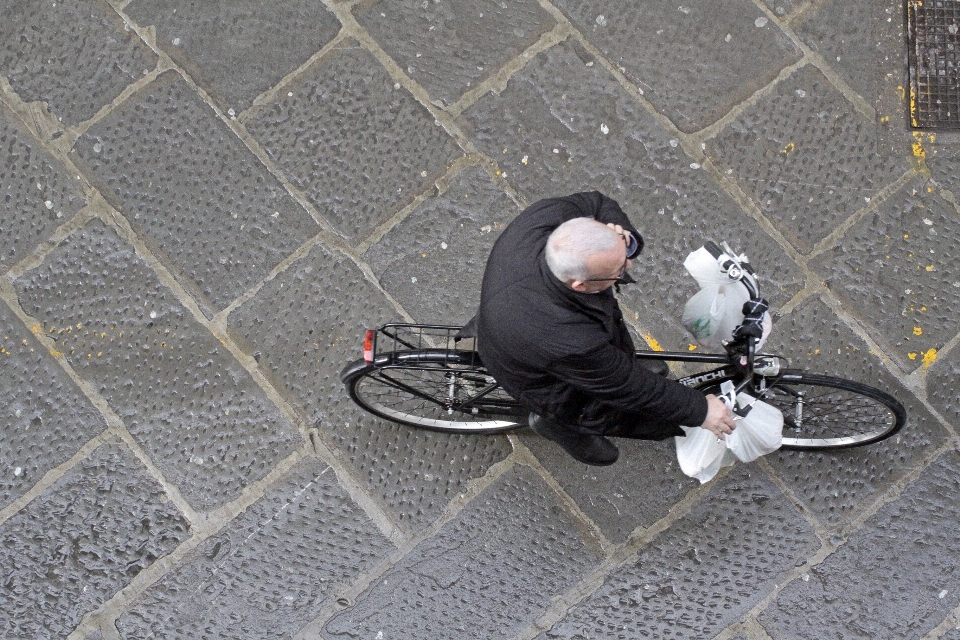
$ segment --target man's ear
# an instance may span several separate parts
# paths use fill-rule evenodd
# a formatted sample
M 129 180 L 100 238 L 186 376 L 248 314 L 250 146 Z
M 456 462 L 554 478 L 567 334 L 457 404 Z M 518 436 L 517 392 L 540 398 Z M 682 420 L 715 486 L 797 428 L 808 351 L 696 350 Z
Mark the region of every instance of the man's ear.
M 585 285 L 587 284 L 582 281 L 577 280 L 567 281 L 567 286 L 573 290 L 579 292 L 584 292 Z

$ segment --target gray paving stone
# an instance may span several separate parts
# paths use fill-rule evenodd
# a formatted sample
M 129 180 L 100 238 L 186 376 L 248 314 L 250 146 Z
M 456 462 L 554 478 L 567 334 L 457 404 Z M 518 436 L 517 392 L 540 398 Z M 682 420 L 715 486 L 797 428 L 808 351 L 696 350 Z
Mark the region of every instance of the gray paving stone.
M 86 202 L 79 186 L 61 164 L 46 152 L 33 136 L 27 133 L 10 112 L 0 107 L 0 189 L 4 202 L 4 214 L 0 219 L 0 273 L 26 255 L 41 241 L 47 238 L 56 227 L 68 221 Z
M 474 167 L 458 175 L 449 189 L 441 195 L 432 197 L 427 200 L 367 251 L 365 257 L 381 284 L 417 321 L 438 324 L 461 324 L 472 318 L 478 306 L 480 285 L 489 252 L 500 232 L 519 212 L 518 206 L 492 182 L 488 174 L 480 167 Z
M 409 76 L 425 87 L 433 99 L 447 105 L 453 104 L 465 91 L 495 73 L 509 60 L 537 41 L 542 34 L 552 29 L 556 22 L 535 0 L 446 0 L 442 2 L 422 2 L 418 0 L 383 0 L 363 7 L 357 14 L 357 19 Z
M 382 633 L 382 638 L 510 638 L 534 620 L 552 601 L 581 580 L 599 559 L 578 538 L 575 525 L 565 517 L 556 497 L 537 474 L 526 467 L 515 467 L 473 500 L 455 519 L 445 525 L 437 534 L 422 542 L 364 593 L 354 606 L 333 617 L 322 630 L 322 638 L 373 638 Z
M 89 130 L 76 144 L 75 153 L 103 194 L 118 208 L 179 281 L 203 304 L 206 313 L 224 308 L 264 276 L 320 228 L 259 161 L 175 71 L 168 72 Z
M 753 467 L 739 465 L 683 517 L 641 550 L 636 559 L 615 570 L 595 593 L 571 609 L 567 616 L 537 638 L 596 639 L 639 637 L 674 638 L 711 638 L 732 623 L 739 621 L 784 575 L 820 545 L 807 522 L 794 510 L 769 479 Z
M 787 586 L 761 616 L 759 620 L 775 640 L 786 639 L 837 637 L 848 638 L 920 638 L 938 624 L 960 603 L 960 583 L 955 560 L 960 550 L 958 537 L 944 533 L 955 531 L 960 524 L 960 460 L 955 452 L 949 452 L 933 465 L 895 501 L 886 505 L 821 564 L 809 570 L 809 579 L 797 580 Z
M 501 95 L 487 95 L 465 113 L 475 144 L 494 159 L 528 204 L 545 197 L 597 189 L 615 198 L 645 237 L 647 247 L 632 269 L 641 284 L 624 288 L 624 299 L 636 318 L 669 350 L 691 341 L 678 322 L 684 305 L 697 287 L 681 265 L 687 254 L 700 246 L 705 238 L 730 239 L 752 258 L 766 276 L 764 294 L 774 302 L 786 300 L 801 287 L 802 279 L 795 265 L 772 239 L 751 220 L 705 171 L 682 152 L 678 142 L 577 44 L 565 42 L 539 55 L 513 77 Z M 657 296 L 658 304 L 650 305 L 651 294 Z
M 558 0 L 553 3 L 562 10 L 587 39 L 615 64 L 644 92 L 644 96 L 680 130 L 689 133 L 706 127 L 777 76 L 780 70 L 800 58 L 800 52 L 774 22 L 752 3 L 745 0 L 733 0 L 719 4 L 706 0 L 692 0 L 681 5 L 667 2 L 625 3 L 614 0 Z
M 940 636 L 940 640 L 960 640 L 960 626 L 951 629 L 947 631 L 944 635 Z
M 822 255 L 813 266 L 823 277 L 829 288 L 855 312 L 864 324 L 878 329 L 875 337 L 898 361 L 905 370 L 927 367 L 938 350 L 959 332 L 960 287 L 953 284 L 960 282 L 960 221 L 952 205 L 940 197 L 924 177 L 917 177 L 881 205 L 875 213 L 866 216 L 846 233 L 842 244 Z
M 865 206 L 877 191 L 900 176 L 908 167 L 906 160 L 877 155 L 873 123 L 866 121 L 817 69 L 808 65 L 777 85 L 774 91 L 743 112 L 714 139 L 707 143 L 707 154 L 721 166 L 731 169 L 743 188 L 784 235 L 802 252 L 807 252 L 851 215 Z
M 2 0 L 0 10 L 6 17 L 0 26 L 0 42 L 18 44 L 0 48 L 0 71 L 23 101 L 46 101 L 51 110 L 67 124 L 75 124 L 90 118 L 102 107 L 118 96 L 123 89 L 155 67 L 157 58 L 142 42 L 133 31 L 126 31 L 118 15 L 102 0 L 82 0 L 70 2 L 51 2 L 43 0 Z
M 596 524 L 607 539 L 616 544 L 623 542 L 637 527 L 648 527 L 665 516 L 672 506 L 700 484 L 696 480 L 685 476 L 679 468 L 674 441 L 655 442 L 624 439 L 613 439 L 620 450 L 620 459 L 612 467 L 590 467 L 576 462 L 557 445 L 524 429 L 519 434 L 522 441 L 534 454 L 585 514 Z
M 361 357 L 364 329 L 400 319 L 381 293 L 365 279 L 359 268 L 344 255 L 317 245 L 309 255 L 269 282 L 257 295 L 229 315 L 228 324 L 232 336 L 259 361 L 261 370 L 309 424 L 315 424 L 330 447 L 338 448 L 353 467 L 357 478 L 379 497 L 401 527 L 414 529 L 432 521 L 469 480 L 482 476 L 494 464 L 510 454 L 511 448 L 506 436 L 466 436 L 431 432 L 387 423 L 366 414 L 350 401 L 338 376 L 343 366 Z
M 5 638 L 66 638 L 87 612 L 93 610 L 132 581 L 140 571 L 168 553 L 189 536 L 189 525 L 128 449 L 122 445 L 105 445 L 93 452 L 25 508 L 0 526 L 0 564 L 5 596 L 0 602 L 0 633 Z
M 462 152 L 423 106 L 389 76 L 376 59 L 350 39 L 289 86 L 277 103 L 258 106 L 243 116 L 248 128 L 319 212 L 344 235 L 357 240 L 411 201 L 417 194 L 427 189 Z
M 945 441 L 948 434 L 917 398 L 891 375 L 865 343 L 840 321 L 834 313 L 817 298 L 810 298 L 777 322 L 764 351 L 789 356 L 790 367 L 854 380 L 876 387 L 892 395 L 903 403 L 907 412 L 907 422 L 902 431 L 888 440 L 866 447 L 833 452 L 778 452 L 765 458 L 785 483 L 821 523 L 829 527 L 843 527 L 852 519 L 860 516 L 873 499 L 922 464 L 922 458 Z
M 882 73 L 900 71 L 899 67 L 904 64 L 903 53 L 898 51 L 896 56 L 887 56 L 882 47 L 881 31 L 893 20 L 902 21 L 902 16 L 886 3 L 875 0 L 830 0 L 794 28 L 805 42 L 825 59 L 855 91 L 869 103 L 873 104 L 881 87 L 879 80 Z
M 290 638 L 313 618 L 345 587 L 394 549 L 341 487 L 332 469 L 320 461 L 307 459 L 298 464 L 261 499 L 198 548 L 128 608 L 116 624 L 123 638 L 149 638 Z
M 133 250 L 97 221 L 68 238 L 40 267 L 25 274 L 15 282 L 23 309 L 41 323 L 39 330 L 55 340 L 71 365 L 103 396 L 164 475 L 196 510 L 206 510 L 237 498 L 243 487 L 267 475 L 274 465 L 294 451 L 302 441 L 295 427 L 288 422 L 214 336 L 190 315 Z
M 938 357 L 937 362 L 930 367 L 926 380 L 927 393 L 931 403 L 956 429 L 960 430 L 960 400 L 957 393 L 957 382 L 960 378 L 960 350 L 955 348 L 944 357 Z
M 955 199 L 960 195 L 960 144 L 925 144 L 930 138 L 923 135 L 921 145 L 925 147 L 925 161 L 932 178 L 943 188 L 947 189 L 953 194 Z
M 0 509 L 21 496 L 39 481 L 46 472 L 69 459 L 85 443 L 106 428 L 105 420 L 14 314 L 5 303 L 0 302 L 0 395 L 5 400 L 0 411 L 0 473 Z
M 192 78 L 217 100 L 224 111 L 233 108 L 238 112 L 248 107 L 258 95 L 277 84 L 282 78 L 304 63 L 337 35 L 341 26 L 334 14 L 321 3 L 308 0 L 296 0 L 267 6 L 256 0 L 135 0 L 124 8 L 125 13 L 142 25 L 155 25 L 157 29 L 157 45 L 190 74 Z

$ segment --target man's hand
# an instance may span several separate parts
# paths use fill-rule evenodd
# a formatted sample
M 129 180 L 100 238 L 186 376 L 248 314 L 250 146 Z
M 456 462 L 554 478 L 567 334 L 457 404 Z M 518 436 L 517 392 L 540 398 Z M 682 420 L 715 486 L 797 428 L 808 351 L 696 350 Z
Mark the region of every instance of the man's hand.
M 708 404 L 708 410 L 706 419 L 700 427 L 708 430 L 715 434 L 718 439 L 725 440 L 725 434 L 730 434 L 735 428 L 734 418 L 732 413 L 725 403 L 716 396 L 709 393 L 706 397 Z

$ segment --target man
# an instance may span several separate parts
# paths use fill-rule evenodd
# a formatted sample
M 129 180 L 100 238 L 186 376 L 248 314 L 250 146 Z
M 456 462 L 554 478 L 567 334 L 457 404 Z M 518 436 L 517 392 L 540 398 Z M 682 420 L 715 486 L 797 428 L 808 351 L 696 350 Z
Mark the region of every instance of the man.
M 679 425 L 703 427 L 722 439 L 734 429 L 733 415 L 722 401 L 686 387 L 648 369 L 633 357 L 634 347 L 612 289 L 615 284 L 633 281 L 626 272 L 643 247 L 643 240 L 616 202 L 597 191 L 538 201 L 522 212 L 501 234 L 490 253 L 483 280 L 477 322 L 478 350 L 487 369 L 530 413 L 530 426 L 539 434 L 558 443 L 571 457 L 590 465 L 610 465 L 618 459 L 619 450 L 606 436 L 659 440 L 684 434 Z

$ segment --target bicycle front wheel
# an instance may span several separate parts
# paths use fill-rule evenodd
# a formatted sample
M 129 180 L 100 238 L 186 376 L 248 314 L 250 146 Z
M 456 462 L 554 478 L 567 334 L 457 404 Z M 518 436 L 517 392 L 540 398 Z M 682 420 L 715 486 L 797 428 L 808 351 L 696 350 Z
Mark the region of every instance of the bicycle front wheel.
M 410 426 L 445 432 L 492 433 L 513 430 L 525 424 L 519 404 L 502 389 L 495 380 L 480 367 L 462 367 L 453 362 L 449 354 L 432 354 L 428 352 L 412 352 L 385 366 L 369 365 L 354 368 L 353 373 L 344 379 L 350 397 L 363 409 L 382 418 Z
M 783 441 L 782 448 L 798 450 L 822 450 L 858 447 L 881 441 L 900 431 L 906 420 L 906 411 L 900 402 L 890 395 L 878 389 L 854 381 L 822 375 L 786 372 L 763 392 L 761 399 L 781 411 L 784 416 Z M 719 393 L 719 385 L 713 383 L 700 388 L 706 393 Z

